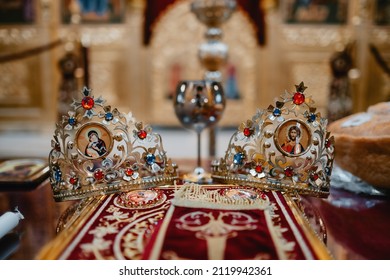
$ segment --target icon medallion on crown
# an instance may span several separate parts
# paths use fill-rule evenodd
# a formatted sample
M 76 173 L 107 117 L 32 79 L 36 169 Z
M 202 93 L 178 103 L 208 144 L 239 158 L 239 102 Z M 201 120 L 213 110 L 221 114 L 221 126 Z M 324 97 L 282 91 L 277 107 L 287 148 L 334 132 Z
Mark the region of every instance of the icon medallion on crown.
M 118 192 L 125 192 L 137 189 L 148 188 L 160 185 L 171 184 L 177 179 L 177 166 L 167 157 L 163 147 L 161 135 L 153 132 L 151 127 L 135 120 L 131 113 L 123 114 L 116 109 L 112 109 L 101 97 L 95 98 L 90 89 L 84 87 L 81 100 L 74 100 L 71 105 L 73 109 L 57 123 L 52 142 L 52 149 L 49 155 L 50 175 L 50 182 L 52 187 L 54 199 L 60 201 L 84 198 Z
M 334 155 L 334 139 L 327 130 L 327 119 L 321 117 L 320 113 L 316 111 L 312 98 L 304 93 L 307 87 L 301 82 L 293 93 L 285 92 L 274 105 L 270 105 L 266 110 L 258 110 L 251 120 L 244 121 L 231 138 L 223 158 L 213 163 L 213 179 L 218 182 L 252 186 L 267 190 L 276 190 L 295 195 L 296 194 L 311 195 L 321 197 L 328 197 L 330 187 L 330 177 L 333 165 Z

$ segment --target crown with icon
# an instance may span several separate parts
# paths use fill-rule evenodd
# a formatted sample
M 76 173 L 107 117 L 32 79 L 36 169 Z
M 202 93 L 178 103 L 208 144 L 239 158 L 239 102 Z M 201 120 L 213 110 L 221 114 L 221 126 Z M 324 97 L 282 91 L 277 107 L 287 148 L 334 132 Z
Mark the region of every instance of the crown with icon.
M 50 175 L 50 181 L 55 201 L 63 201 L 138 189 L 173 183 L 177 178 L 177 166 L 168 158 L 163 148 L 161 135 L 153 132 L 151 127 L 135 120 L 131 113 L 123 114 L 117 110 L 105 105 L 105 101 L 101 97 L 97 98 L 91 95 L 91 90 L 84 87 L 81 100 L 74 100 L 71 106 L 74 110 L 69 112 L 67 116 L 62 116 L 62 120 L 57 123 L 52 142 L 52 149 L 49 155 Z
M 213 163 L 213 169 L 212 176 L 214 180 L 219 182 L 253 186 L 266 190 L 275 190 L 293 194 L 311 195 L 321 197 L 328 197 L 330 187 L 330 177 L 333 165 L 334 155 L 334 139 L 326 129 L 328 121 L 317 112 L 312 99 L 304 94 L 307 87 L 301 82 L 293 93 L 285 92 L 274 105 L 270 105 L 267 109 L 258 111 L 251 119 L 242 123 L 231 138 L 224 157 Z

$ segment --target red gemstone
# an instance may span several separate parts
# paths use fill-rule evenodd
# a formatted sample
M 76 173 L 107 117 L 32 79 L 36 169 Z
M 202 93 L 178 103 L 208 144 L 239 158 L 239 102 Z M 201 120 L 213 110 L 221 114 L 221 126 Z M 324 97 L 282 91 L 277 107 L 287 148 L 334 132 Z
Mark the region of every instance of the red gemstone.
M 325 146 L 326 148 L 330 148 L 332 145 L 331 141 L 327 140 L 326 139 Z
M 293 103 L 297 105 L 300 105 L 305 102 L 305 95 L 299 92 L 296 92 L 293 97 Z
M 78 179 L 74 177 L 71 177 L 69 180 L 70 184 L 75 185 L 77 183 Z
M 82 99 L 81 104 L 84 109 L 89 110 L 93 108 L 94 106 L 94 99 L 91 97 L 87 96 Z
M 261 173 L 263 171 L 263 167 L 261 165 L 257 165 L 255 168 L 255 170 L 257 173 Z
M 311 180 L 315 181 L 316 180 L 320 177 L 319 176 L 317 173 L 312 173 L 314 174 L 311 174 L 310 178 L 311 176 Z
M 290 166 L 286 168 L 285 168 L 284 172 L 287 177 L 292 177 L 294 173 L 293 170 L 294 169 Z
M 132 176 L 134 172 L 131 168 L 127 168 L 125 172 L 126 175 L 128 176 Z
M 147 132 L 144 130 L 140 130 L 137 135 L 139 135 L 137 136 L 141 139 L 145 139 L 147 136 Z
M 98 169 L 96 170 L 95 170 L 94 174 L 94 178 L 99 181 L 103 179 L 104 175 L 103 171 L 99 169 Z
M 252 135 L 253 131 L 249 128 L 244 128 L 243 133 L 246 137 L 248 137 Z

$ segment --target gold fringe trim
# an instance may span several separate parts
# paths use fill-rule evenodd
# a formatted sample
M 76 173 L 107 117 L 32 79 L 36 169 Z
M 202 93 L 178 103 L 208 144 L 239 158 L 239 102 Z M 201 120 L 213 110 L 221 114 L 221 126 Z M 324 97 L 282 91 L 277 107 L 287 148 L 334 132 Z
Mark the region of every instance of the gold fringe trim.
M 254 209 L 267 210 L 265 209 L 271 210 L 271 204 L 268 198 L 266 199 L 259 198 L 255 199 L 244 199 L 246 198 L 239 199 L 235 199 L 222 195 L 219 190 L 213 190 L 207 189 L 207 186 L 201 186 L 197 184 L 193 183 L 186 183 L 179 187 L 175 184 L 174 200 L 172 198 L 172 205 L 184 207 L 195 208 L 204 208 L 224 210 L 250 210 Z

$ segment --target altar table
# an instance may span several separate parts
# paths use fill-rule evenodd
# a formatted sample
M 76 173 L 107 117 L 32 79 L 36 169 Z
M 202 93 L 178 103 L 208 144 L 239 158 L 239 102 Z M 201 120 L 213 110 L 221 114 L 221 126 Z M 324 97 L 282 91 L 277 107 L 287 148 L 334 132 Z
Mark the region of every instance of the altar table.
M 104 224 L 103 216 L 108 221 L 110 203 L 115 199 L 115 195 L 111 195 L 82 201 L 54 202 L 49 182 L 45 181 L 34 190 L 19 192 L 0 192 L 0 212 L 4 213 L 18 207 L 25 217 L 16 229 L 0 240 L 0 258 L 5 259 L 52 259 L 65 258 L 69 259 L 120 258 L 152 258 L 146 253 L 151 243 L 143 243 L 145 247 L 141 250 L 133 250 L 129 247 L 127 251 L 120 249 L 122 238 L 112 238 L 109 245 L 102 242 L 98 245 L 105 249 L 95 254 L 92 244 L 99 235 L 99 223 Z M 301 197 L 298 201 L 276 194 L 271 195 L 285 201 L 287 216 L 282 214 L 282 226 L 286 226 L 287 217 L 295 220 L 298 232 L 306 242 L 302 244 L 315 245 L 308 251 L 314 259 L 330 258 L 339 259 L 390 259 L 390 239 L 388 235 L 390 231 L 390 205 L 388 197 L 360 195 L 338 189 L 331 189 L 331 195 L 326 199 L 310 197 Z M 122 217 L 130 220 L 123 224 L 121 234 L 127 238 L 134 237 L 129 233 L 136 227 L 145 227 L 145 233 L 143 237 L 150 241 L 153 237 L 152 227 L 161 227 L 164 215 L 169 208 L 169 197 L 173 192 L 173 187 L 165 187 L 163 191 L 167 196 L 167 200 L 150 213 L 152 217 L 157 217 L 154 221 L 152 226 L 145 223 L 138 223 L 136 219 L 144 219 L 147 215 L 132 215 L 137 211 L 122 209 L 123 214 L 129 214 Z M 238 252 L 237 258 L 277 258 L 277 255 L 270 256 L 255 252 L 249 256 L 241 255 L 238 249 L 234 249 Z M 192 257 L 177 252 L 165 254 L 165 258 L 187 258 Z M 302 246 L 298 244 L 301 252 L 285 258 L 306 259 L 308 255 L 303 254 Z M 171 239 L 167 238 L 163 245 L 173 249 Z M 105 214 L 94 220 L 92 215 L 97 211 Z M 223 256 L 227 258 L 235 258 L 235 252 Z M 231 242 L 234 248 L 234 238 L 228 238 L 227 242 Z M 198 258 L 207 259 L 208 255 L 199 255 Z M 109 232 L 106 228 L 103 232 L 109 236 Z M 146 209 L 142 211 L 150 211 L 154 209 Z M 251 240 L 258 244 L 262 242 Z M 162 258 L 161 254 L 155 258 Z M 125 225 L 129 227 L 124 229 Z M 203 253 L 207 252 L 206 248 Z

